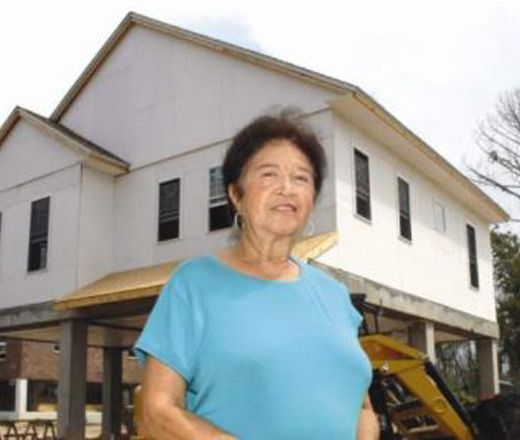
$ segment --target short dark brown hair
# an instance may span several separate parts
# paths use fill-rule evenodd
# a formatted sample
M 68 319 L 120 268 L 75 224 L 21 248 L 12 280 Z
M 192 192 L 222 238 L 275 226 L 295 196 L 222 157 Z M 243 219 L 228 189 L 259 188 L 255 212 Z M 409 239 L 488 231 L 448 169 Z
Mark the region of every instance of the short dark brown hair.
M 302 122 L 294 119 L 300 112 L 290 108 L 282 110 L 278 115 L 265 115 L 258 117 L 240 130 L 234 137 L 231 144 L 226 152 L 222 167 L 223 179 L 228 199 L 227 188 L 232 184 L 237 185 L 246 164 L 253 156 L 259 150 L 269 142 L 273 140 L 283 139 L 291 141 L 307 158 L 313 167 L 314 179 L 315 199 L 319 196 L 326 171 L 326 157 L 324 149 L 313 130 Z M 232 201 L 228 200 L 232 206 Z

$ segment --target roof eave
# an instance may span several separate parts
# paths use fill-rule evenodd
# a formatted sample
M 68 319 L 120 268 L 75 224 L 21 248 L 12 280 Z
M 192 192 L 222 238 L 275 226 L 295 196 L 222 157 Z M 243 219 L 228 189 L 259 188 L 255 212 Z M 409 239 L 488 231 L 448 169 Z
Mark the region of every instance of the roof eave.
M 127 163 L 104 155 L 86 147 L 76 140 L 67 135 L 46 122 L 44 117 L 38 116 L 32 112 L 17 105 L 10 114 L 4 123 L 0 128 L 0 146 L 13 128 L 19 119 L 22 119 L 35 127 L 40 129 L 60 142 L 71 148 L 80 154 L 82 163 L 113 175 L 120 175 L 128 172 L 130 165 Z
M 59 141 L 71 147 L 80 153 L 82 158 L 82 162 L 93 167 L 101 170 L 113 175 L 119 175 L 128 172 L 129 168 L 128 164 L 104 155 L 84 146 L 78 141 L 67 135 L 50 124 L 32 114 L 24 109 L 19 108 L 19 112 L 25 119 L 44 130 Z
M 497 223 L 509 221 L 511 217 L 503 208 L 483 191 L 474 183 L 457 169 L 423 140 L 409 129 L 401 122 L 373 98 L 357 86 L 355 91 L 345 93 L 340 97 L 329 100 L 330 108 L 338 109 L 352 98 L 367 109 L 403 139 L 414 146 L 418 151 L 440 167 L 453 178 L 455 183 L 465 190 L 470 192 L 484 203 L 490 215 L 485 216 L 490 223 Z
M 0 145 L 2 144 L 3 140 L 7 137 L 11 130 L 14 126 L 19 117 L 19 110 L 22 109 L 18 106 L 16 106 L 11 112 L 4 122 L 0 128 Z

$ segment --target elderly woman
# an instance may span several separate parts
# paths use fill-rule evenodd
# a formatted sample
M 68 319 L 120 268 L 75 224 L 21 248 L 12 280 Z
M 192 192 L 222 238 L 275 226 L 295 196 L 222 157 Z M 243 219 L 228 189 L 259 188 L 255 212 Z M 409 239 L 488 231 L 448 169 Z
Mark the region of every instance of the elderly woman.
M 235 245 L 215 255 L 189 258 L 180 265 L 164 287 L 135 346 L 137 357 L 146 364 L 142 391 L 144 423 L 151 439 L 221 440 L 334 440 L 378 439 L 378 425 L 367 394 L 371 376 L 370 364 L 357 339 L 357 331 L 362 318 L 353 306 L 345 286 L 318 269 L 291 255 L 291 248 L 305 227 L 322 186 L 325 166 L 325 154 L 313 131 L 283 115 L 263 116 L 253 121 L 236 135 L 226 154 L 223 166 L 223 176 L 228 196 L 236 211 L 235 226 L 239 233 Z

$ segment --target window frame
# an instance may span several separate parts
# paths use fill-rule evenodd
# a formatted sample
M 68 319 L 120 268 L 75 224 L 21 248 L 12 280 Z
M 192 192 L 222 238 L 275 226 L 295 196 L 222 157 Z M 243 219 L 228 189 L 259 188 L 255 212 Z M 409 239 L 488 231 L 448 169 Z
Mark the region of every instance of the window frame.
M 397 222 L 397 230 L 399 238 L 407 243 L 411 244 L 413 240 L 412 217 L 412 193 L 410 179 L 406 178 L 400 173 L 395 173 L 396 202 Z M 400 180 L 404 182 L 407 186 L 408 192 L 408 219 L 409 223 L 410 237 L 408 237 L 402 234 L 401 221 L 401 204 L 399 188 L 399 182 Z
M 477 229 L 474 223 L 466 221 L 464 230 L 465 234 L 466 249 L 467 251 L 466 255 L 467 261 L 469 288 L 475 290 L 480 290 L 480 278 L 478 264 L 478 254 L 477 233 Z M 476 279 L 476 285 L 473 284 L 472 271 L 472 263 L 471 250 L 469 238 L 469 228 L 473 230 L 474 247 L 475 252 L 474 259 Z
M 206 213 L 207 217 L 206 224 L 206 233 L 216 233 L 227 230 L 233 227 L 233 222 L 234 208 L 227 198 L 225 186 L 223 189 L 223 195 L 220 195 L 217 197 L 225 199 L 216 203 L 212 202 L 211 191 L 211 174 L 212 170 L 220 168 L 222 170 L 222 164 L 215 164 L 207 168 L 206 177 L 206 198 Z M 232 217 L 231 222 L 228 226 L 220 228 L 215 229 L 211 229 L 211 209 L 214 208 L 221 207 L 222 206 L 229 206 L 231 210 Z
M 441 203 L 441 201 L 434 197 L 432 197 L 432 205 L 433 225 L 433 229 L 439 233 L 442 234 L 446 234 L 447 232 L 447 221 L 446 208 L 445 204 Z M 436 205 L 436 204 L 442 207 L 443 217 L 443 229 L 441 230 L 437 229 L 436 216 L 436 211 L 435 213 Z
M 3 340 L 0 340 L 0 363 L 5 362 L 7 362 L 8 354 L 8 350 L 7 341 Z
M 51 195 L 45 195 L 47 196 L 40 197 L 31 201 L 29 212 L 29 229 L 28 244 L 27 253 L 26 274 L 40 273 L 38 272 L 49 270 L 50 252 L 51 221 Z M 47 227 L 45 235 L 46 244 L 45 257 L 45 265 L 34 269 L 30 269 L 31 255 L 31 245 L 35 243 L 33 243 L 34 238 L 31 236 L 33 221 L 33 217 L 34 207 L 36 203 L 44 201 L 42 200 L 48 200 L 47 219 Z M 41 242 L 43 240 L 40 238 Z
M 352 149 L 351 160 L 352 168 L 352 175 L 353 211 L 353 215 L 357 218 L 366 222 L 371 225 L 373 220 L 372 197 L 372 187 L 370 167 L 370 155 L 365 151 L 355 144 L 351 145 Z M 368 212 L 369 216 L 367 217 L 358 212 L 358 205 L 357 201 L 358 197 L 358 190 L 356 168 L 356 152 L 366 157 L 367 161 L 368 179 Z
M 156 228 L 156 232 L 155 237 L 158 244 L 169 242 L 172 240 L 178 240 L 182 238 L 183 234 L 182 208 L 183 194 L 183 185 L 181 176 L 175 176 L 162 180 L 158 181 L 156 186 L 157 190 L 156 207 L 156 223 L 155 221 Z M 178 214 L 177 218 L 178 224 L 178 231 L 177 236 L 162 239 L 160 238 L 161 212 L 160 210 L 161 206 L 161 186 L 175 181 L 178 181 Z

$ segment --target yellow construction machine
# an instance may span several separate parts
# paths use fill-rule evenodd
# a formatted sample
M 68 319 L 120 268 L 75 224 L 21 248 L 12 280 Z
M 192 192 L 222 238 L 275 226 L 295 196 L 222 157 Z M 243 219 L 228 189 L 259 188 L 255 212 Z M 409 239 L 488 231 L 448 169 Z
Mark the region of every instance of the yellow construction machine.
M 369 391 L 371 400 L 379 419 L 381 431 L 380 440 L 506 440 L 507 436 L 501 419 L 491 412 L 483 405 L 477 405 L 469 411 L 461 404 L 432 363 L 425 354 L 392 338 L 379 333 L 378 308 L 365 304 L 365 294 L 353 294 L 352 299 L 355 306 L 365 318 L 361 332 L 360 341 L 371 362 L 373 373 L 373 380 Z M 372 314 L 376 329 L 373 333 L 369 332 L 366 316 L 368 312 Z
M 479 438 L 476 429 L 469 415 L 447 387 L 441 377 L 424 354 L 387 336 L 375 334 L 360 337 L 361 343 L 371 362 L 373 369 L 374 378 L 370 391 L 371 398 L 374 408 L 379 415 L 382 433 L 380 439 L 438 440 L 442 439 L 475 440 Z

